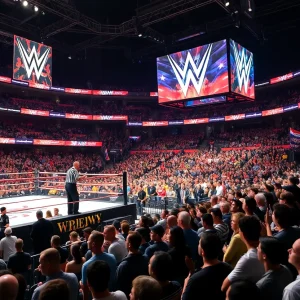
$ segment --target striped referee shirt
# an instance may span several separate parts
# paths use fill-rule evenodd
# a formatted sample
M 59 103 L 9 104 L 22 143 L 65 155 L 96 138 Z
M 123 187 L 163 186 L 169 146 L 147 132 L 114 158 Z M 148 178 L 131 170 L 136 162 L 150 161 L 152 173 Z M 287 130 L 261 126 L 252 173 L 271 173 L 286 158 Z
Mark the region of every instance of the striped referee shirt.
M 66 183 L 71 183 L 76 184 L 77 181 L 79 177 L 79 172 L 73 167 L 72 167 L 67 171 L 66 178 Z

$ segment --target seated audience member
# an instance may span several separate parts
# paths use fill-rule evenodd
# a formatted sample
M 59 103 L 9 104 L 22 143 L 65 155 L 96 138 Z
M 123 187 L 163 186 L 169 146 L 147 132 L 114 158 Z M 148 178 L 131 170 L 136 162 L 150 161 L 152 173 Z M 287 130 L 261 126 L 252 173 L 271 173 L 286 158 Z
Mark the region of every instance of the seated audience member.
M 63 215 L 59 213 L 59 209 L 58 208 L 54 208 L 54 213 L 53 217 L 60 217 Z
M 126 242 L 126 240 L 130 230 L 130 226 L 128 222 L 126 221 L 122 221 L 121 224 L 121 234 L 123 237 Z
M 234 281 L 228 289 L 226 295 L 226 300 L 242 300 L 240 299 L 247 300 L 266 300 L 264 299 L 266 298 L 261 297 L 260 291 L 254 283 L 250 281 Z M 265 299 L 270 299 L 269 297 Z
M 296 300 L 300 299 L 300 239 L 299 239 L 294 242 L 292 246 L 289 250 L 289 258 L 288 260 L 290 264 L 294 266 L 298 273 L 297 279 L 285 287 L 282 300 Z
M 104 236 L 101 232 L 93 231 L 89 237 L 88 243 L 88 247 L 91 251 L 93 255 L 90 259 L 83 264 L 82 269 L 82 274 L 83 296 L 83 300 L 88 300 L 89 298 L 89 290 L 87 284 L 87 267 L 95 261 L 97 261 L 101 260 L 107 262 L 110 268 L 110 272 L 109 289 L 112 290 L 113 288 L 115 277 L 116 270 L 117 266 L 117 262 L 115 256 L 111 254 L 103 252 L 102 249 L 104 240 Z
M 123 259 L 119 265 L 117 269 L 116 275 L 116 279 L 117 289 L 123 291 L 128 298 L 130 293 L 132 282 L 135 278 L 141 275 L 148 275 L 148 265 L 149 261 L 148 257 L 142 254 L 139 250 L 142 240 L 142 236 L 137 232 L 131 232 L 127 237 L 126 244 L 128 252 L 128 256 Z
M 77 277 L 79 282 L 81 279 L 81 275 L 82 267 L 85 262 L 86 261 L 84 257 L 81 256 L 80 247 L 81 246 L 77 243 L 76 243 L 72 245 L 70 250 L 72 258 L 72 261 L 69 261 L 66 265 L 65 272 L 68 273 L 74 273 Z
M 61 269 L 63 272 L 65 269 L 65 267 L 67 263 L 67 261 L 69 254 L 67 250 L 61 247 L 60 241 L 60 237 L 57 235 L 53 235 L 51 239 L 51 247 L 57 249 L 60 255 L 60 259 Z
M 169 249 L 168 245 L 164 242 L 163 243 L 162 238 L 164 234 L 164 230 L 162 226 L 160 225 L 156 225 L 150 228 L 151 231 L 150 234 L 151 241 L 154 243 L 148 247 L 145 252 L 145 255 L 150 259 L 154 253 L 154 252 L 159 251 L 167 252 Z
M 5 237 L 1 239 L 0 244 L 0 257 L 2 257 L 5 262 L 7 262 L 10 256 L 16 253 L 15 244 L 17 238 L 16 236 L 12 236 L 12 231 L 11 227 L 7 227 L 4 231 L 5 235 Z
M 283 244 L 273 237 L 264 237 L 260 239 L 260 243 L 258 247 L 258 259 L 263 263 L 265 271 L 266 272 L 263 276 L 257 283 L 258 288 L 259 288 L 261 293 L 262 299 L 277 300 L 281 300 L 283 295 L 283 291 L 286 286 L 293 281 L 293 276 L 288 268 L 280 264 L 285 254 L 285 250 Z
M 42 300 L 65 300 L 70 298 L 70 291 L 68 286 L 65 280 L 59 279 L 54 279 L 44 284 L 40 292 L 39 298 L 37 299 Z
M 190 263 L 191 257 L 191 253 L 190 249 L 186 245 L 183 229 L 177 226 L 171 228 L 169 242 L 170 249 L 168 252 L 171 257 L 173 265 L 176 266 L 173 270 L 171 279 L 179 282 L 183 287 L 184 279 L 188 276 L 189 268 L 186 262 Z
M 153 278 L 149 276 L 138 276 L 138 277 L 134 279 L 132 283 L 132 287 L 130 295 L 130 300 L 148 300 L 161 299 L 162 291 L 162 289 L 158 281 Z
M 70 300 L 77 300 L 78 298 L 79 287 L 77 278 L 74 274 L 66 273 L 61 271 L 60 262 L 60 256 L 58 250 L 53 248 L 45 250 L 41 253 L 39 260 L 40 264 L 39 269 L 43 275 L 47 277 L 46 282 L 56 279 L 63 279 L 67 284 L 69 288 L 70 292 Z M 38 300 L 42 289 L 43 289 L 44 285 L 41 285 L 35 289 L 32 296 L 32 300 Z
M 224 254 L 223 261 L 228 263 L 229 264 L 234 268 L 237 263 L 241 257 L 243 255 L 247 252 L 247 248 L 245 244 L 241 238 L 239 232 L 239 221 L 242 217 L 246 216 L 242 213 L 238 212 L 239 213 L 233 213 L 231 220 L 231 227 L 233 231 L 233 235 L 232 236 L 228 247 L 224 247 L 225 252 Z
M 75 243 L 81 243 L 81 241 L 79 235 L 76 231 L 72 231 L 69 235 L 69 241 L 66 242 L 66 246 L 70 246 Z
M 114 226 L 113 225 L 109 225 L 105 227 L 103 232 L 105 240 L 105 244 L 108 246 L 107 251 L 109 253 L 114 255 L 117 261 L 117 263 L 121 262 L 122 260 L 128 253 L 124 239 L 121 239 L 116 236 L 116 230 Z
M 158 281 L 162 288 L 162 294 L 161 299 L 179 300 L 181 297 L 182 290 L 181 286 L 178 282 L 174 281 L 170 281 L 172 274 L 174 266 L 172 263 L 172 259 L 168 253 L 159 251 L 154 253 L 150 260 L 149 265 L 149 275 Z
M 51 212 L 52 211 L 48 210 L 46 212 L 46 219 L 51 219 L 53 217 Z
M 17 298 L 19 286 L 18 281 L 13 275 L 9 274 L 5 274 L 1 276 L 0 277 L 0 299 L 11 300 L 16 300 Z
M 85 227 L 87 228 L 83 229 L 83 234 L 84 240 L 81 244 L 80 249 L 81 255 L 83 258 L 86 254 L 88 250 L 88 239 L 92 231 L 92 228 L 90 227 Z
M 114 292 L 110 292 L 108 286 L 109 286 L 110 276 L 111 270 L 109 265 L 104 261 L 93 261 L 87 268 L 87 284 L 90 291 L 92 295 L 94 300 L 98 299 L 113 300 L 127 300 L 126 296 L 123 292 L 118 290 Z
M 218 203 L 218 196 L 214 195 L 212 197 L 211 195 L 210 204 L 211 202 L 211 207 L 214 208 L 219 208 L 220 206 Z
M 227 241 L 229 233 L 229 229 L 227 225 L 223 220 L 222 212 L 221 212 L 220 208 L 215 208 L 211 209 L 211 214 L 213 218 L 214 227 L 216 230 L 220 238 L 222 243 L 225 244 L 226 240 Z
M 144 228 L 140 227 L 142 228 L 137 228 L 135 231 L 139 233 L 141 235 L 142 239 L 141 244 L 139 248 L 139 252 L 141 252 L 141 254 L 145 254 L 146 249 L 150 246 L 149 241 L 149 236 L 148 231 Z
M 198 248 L 199 238 L 196 231 L 192 230 L 191 227 L 190 222 L 191 224 L 191 218 L 188 212 L 183 211 L 179 213 L 178 218 L 178 226 L 182 228 L 184 233 L 186 244 L 189 248 L 191 252 L 192 258 L 195 261 L 197 261 L 199 257 L 198 254 Z
M 264 268 L 262 263 L 258 260 L 257 253 L 257 248 L 259 244 L 259 240 L 261 228 L 260 222 L 256 216 L 245 216 L 239 220 L 239 233 L 241 238 L 247 246 L 247 253 L 242 256 L 236 265 L 234 269 L 228 276 L 224 281 L 222 287 L 222 291 L 226 291 L 232 282 L 239 280 L 248 280 L 254 283 L 261 279 L 264 273 Z
M 225 298 L 225 293 L 221 291 L 221 287 L 224 280 L 232 270 L 231 266 L 226 263 L 219 261 L 218 258 L 219 255 L 222 250 L 222 243 L 218 235 L 208 232 L 204 232 L 201 237 L 199 244 L 199 254 L 202 256 L 204 264 L 200 271 L 188 276 L 185 282 L 185 285 L 182 297 L 183 300 L 198 299 L 203 296 L 203 299 L 209 299 L 220 300 Z
M 10 256 L 8 260 L 7 267 L 13 274 L 17 273 L 21 273 L 21 274 L 25 273 L 29 270 L 31 269 L 31 257 L 29 253 L 23 252 L 23 240 L 21 239 L 17 239 L 15 243 L 15 245 L 16 253 Z
M 230 209 L 231 213 L 242 212 L 244 213 L 243 208 L 242 209 L 243 204 L 240 200 L 236 199 L 233 199 L 231 205 Z

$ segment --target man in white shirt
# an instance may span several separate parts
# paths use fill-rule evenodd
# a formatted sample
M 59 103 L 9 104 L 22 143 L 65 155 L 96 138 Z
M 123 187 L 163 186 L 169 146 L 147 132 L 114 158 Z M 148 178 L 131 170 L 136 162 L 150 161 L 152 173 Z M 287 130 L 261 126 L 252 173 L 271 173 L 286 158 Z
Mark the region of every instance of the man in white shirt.
M 254 283 L 261 279 L 265 272 L 263 264 L 259 260 L 257 254 L 257 248 L 259 244 L 259 239 L 260 235 L 261 227 L 260 223 L 257 217 L 253 216 L 245 216 L 239 220 L 240 236 L 246 245 L 248 250 L 247 253 L 242 256 L 234 269 L 227 277 L 224 281 L 221 289 L 224 293 L 234 281 L 243 280 L 250 281 Z
M 290 263 L 296 268 L 299 275 L 297 276 L 296 280 L 291 283 L 285 287 L 282 300 L 299 300 L 300 298 L 300 239 L 299 239 L 294 242 L 294 243 L 291 249 L 288 250 L 289 254 L 289 263 Z
M 114 255 L 117 261 L 117 263 L 119 263 L 127 256 L 128 252 L 127 248 L 126 247 L 125 241 L 121 239 L 116 237 L 116 230 L 114 226 L 112 225 L 107 225 L 109 226 L 105 226 L 103 234 L 105 239 L 104 246 L 105 250 L 109 253 Z
M 216 191 L 216 196 L 218 196 L 222 197 L 224 193 L 224 189 L 222 185 L 222 182 L 218 181 L 220 182 L 217 182 Z
M 17 238 L 16 236 L 12 236 L 12 231 L 11 227 L 7 227 L 4 232 L 5 233 L 5 237 L 0 241 L 0 257 L 3 257 L 3 259 L 6 263 L 8 260 L 9 256 L 14 254 L 16 253 L 15 244 Z

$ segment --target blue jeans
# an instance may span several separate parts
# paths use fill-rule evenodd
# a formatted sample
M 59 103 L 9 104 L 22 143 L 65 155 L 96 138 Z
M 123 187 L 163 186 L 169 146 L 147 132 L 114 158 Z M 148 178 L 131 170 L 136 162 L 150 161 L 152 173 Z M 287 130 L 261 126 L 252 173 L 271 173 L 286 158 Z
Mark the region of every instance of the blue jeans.
M 136 205 L 137 211 L 140 216 L 143 214 L 143 207 L 145 207 L 145 203 L 143 203 L 139 200 L 136 200 Z

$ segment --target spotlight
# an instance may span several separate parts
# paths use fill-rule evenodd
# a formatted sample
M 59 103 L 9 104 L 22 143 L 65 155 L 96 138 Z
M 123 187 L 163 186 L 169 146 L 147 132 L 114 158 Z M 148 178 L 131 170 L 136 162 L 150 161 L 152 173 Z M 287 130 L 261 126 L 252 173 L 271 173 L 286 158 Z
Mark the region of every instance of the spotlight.
M 227 0 L 225 0 L 225 3 L 224 3 L 227 8 L 230 4 L 231 3 Z
M 142 33 L 140 33 L 139 32 L 138 37 L 142 37 Z
M 24 0 L 22 3 L 24 7 L 27 7 L 28 5 L 28 1 Z
M 249 12 L 252 12 L 252 8 L 250 6 L 248 9 Z
M 36 6 L 34 6 L 34 11 L 37 12 L 38 12 L 39 8 Z
M 42 15 L 45 15 L 45 13 L 46 12 L 42 11 Z
M 71 55 L 69 55 L 68 58 L 70 61 L 72 59 Z

